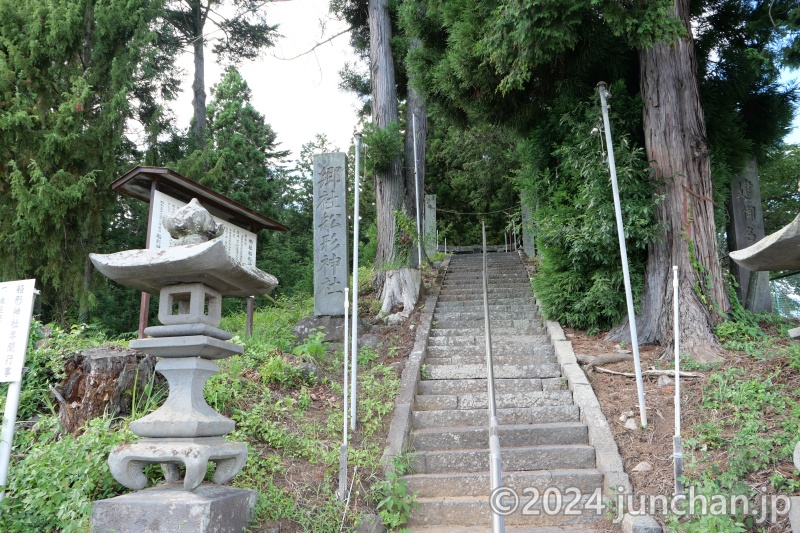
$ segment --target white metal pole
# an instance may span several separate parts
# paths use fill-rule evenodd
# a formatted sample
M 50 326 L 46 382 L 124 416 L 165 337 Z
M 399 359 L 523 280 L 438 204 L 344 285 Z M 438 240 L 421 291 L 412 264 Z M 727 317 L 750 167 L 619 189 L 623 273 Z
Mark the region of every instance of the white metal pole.
M 7 484 L 11 451 L 16 420 L 18 409 L 21 390 L 21 380 L 9 383 L 2 427 L 0 434 L 0 502 L 4 497 Z
M 356 155 L 355 164 L 354 207 L 353 242 L 353 284 L 352 335 L 352 345 L 351 354 L 352 358 L 351 411 L 351 421 L 352 429 L 355 430 L 356 424 L 356 397 L 357 357 L 358 303 L 358 288 L 359 278 L 358 274 L 359 262 L 358 254 L 359 250 L 360 206 L 360 154 L 362 138 L 361 132 L 355 134 L 355 151 Z
M 673 265 L 673 286 L 674 320 L 674 348 L 675 370 L 675 435 L 680 436 L 680 383 L 679 374 L 680 368 L 679 345 L 680 341 L 679 320 L 679 308 L 678 267 Z
M 608 111 L 606 99 L 607 93 L 605 82 L 600 81 L 598 85 L 601 102 L 608 155 L 609 168 L 611 177 L 613 195 L 624 281 L 630 330 L 632 350 L 634 357 L 635 371 L 639 405 L 641 427 L 647 427 L 647 420 L 637 333 L 631 285 L 620 200 Z
M 422 246 L 421 220 L 420 197 L 420 191 L 418 167 L 417 142 L 417 119 L 416 115 L 413 115 L 413 144 L 414 162 L 415 184 L 416 216 L 418 249 L 418 265 L 420 269 L 423 263 L 422 259 L 423 255 Z
M 344 363 L 344 377 L 343 381 L 344 401 L 344 421 L 343 442 L 346 446 L 348 433 L 347 428 L 347 423 L 348 417 L 347 413 L 348 407 L 348 336 L 349 296 L 349 289 L 345 286 L 344 293 L 344 355 L 343 359 Z
M 684 492 L 683 482 L 679 479 L 683 476 L 683 459 L 681 435 L 680 412 L 680 353 L 679 349 L 680 339 L 679 312 L 679 286 L 678 266 L 673 266 L 674 337 L 675 381 L 675 397 L 674 401 L 675 421 L 675 434 L 673 440 L 674 473 L 675 491 L 676 495 Z
M 348 396 L 348 340 L 349 290 L 345 286 L 344 293 L 344 342 L 343 365 L 343 442 L 340 449 L 339 485 L 338 496 L 339 501 L 345 501 L 347 496 L 347 454 L 348 432 L 348 404 L 347 400 Z

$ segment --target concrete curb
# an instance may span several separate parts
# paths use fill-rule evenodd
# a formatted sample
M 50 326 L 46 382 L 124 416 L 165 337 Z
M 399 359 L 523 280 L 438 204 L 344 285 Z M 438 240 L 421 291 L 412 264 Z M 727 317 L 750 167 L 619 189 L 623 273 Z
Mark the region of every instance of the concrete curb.
M 632 487 L 629 476 L 625 473 L 621 456 L 607 420 L 601 409 L 599 402 L 586 375 L 577 362 L 571 342 L 567 340 L 559 322 L 547 320 L 544 324 L 554 346 L 557 359 L 562 369 L 562 374 L 567 380 L 569 389 L 573 392 L 573 401 L 580 407 L 581 421 L 587 425 L 590 445 L 595 446 L 597 467 L 604 475 L 604 497 L 611 498 L 621 492 L 632 494 Z M 542 307 L 537 299 L 537 306 Z
M 401 375 L 400 390 L 396 398 L 395 408 L 387 437 L 387 444 L 381 459 L 386 473 L 394 471 L 393 459 L 405 451 L 411 427 L 411 417 L 419 379 L 421 366 L 426 352 L 435 308 L 437 303 L 443 280 L 449 266 L 451 255 L 447 255 L 440 268 L 440 274 L 426 300 L 424 309 L 420 315 L 414 345 Z

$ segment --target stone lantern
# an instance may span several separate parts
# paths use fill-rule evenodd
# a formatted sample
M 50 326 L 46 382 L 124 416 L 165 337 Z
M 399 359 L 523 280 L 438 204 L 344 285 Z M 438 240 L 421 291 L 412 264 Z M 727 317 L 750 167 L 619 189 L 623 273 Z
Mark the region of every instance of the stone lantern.
M 144 329 L 149 338 L 132 341 L 129 346 L 159 358 L 156 368 L 169 382 L 169 397 L 159 409 L 130 423 L 131 431 L 141 438 L 136 443 L 117 446 L 110 454 L 108 462 L 114 478 L 128 488 L 141 491 L 94 503 L 91 529 L 98 533 L 190 531 L 194 532 L 241 531 L 246 524 L 255 501 L 255 492 L 221 486 L 239 472 L 246 462 L 247 447 L 246 443 L 226 441 L 225 436 L 234 430 L 235 423 L 212 409 L 203 397 L 204 383 L 220 369 L 214 361 L 243 353 L 242 347 L 230 341 L 232 334 L 219 329 L 222 298 L 266 294 L 279 284 L 275 277 L 258 269 L 241 264 L 230 257 L 220 237 L 224 228 L 195 199 L 162 222 L 175 241 L 169 249 L 130 250 L 106 255 L 91 254 L 90 259 L 99 271 L 114 281 L 132 288 L 159 295 L 158 318 L 162 325 Z M 160 464 L 166 481 L 157 487 L 145 490 L 148 480 L 142 470 L 149 464 Z M 210 461 L 216 465 L 211 483 L 203 483 Z

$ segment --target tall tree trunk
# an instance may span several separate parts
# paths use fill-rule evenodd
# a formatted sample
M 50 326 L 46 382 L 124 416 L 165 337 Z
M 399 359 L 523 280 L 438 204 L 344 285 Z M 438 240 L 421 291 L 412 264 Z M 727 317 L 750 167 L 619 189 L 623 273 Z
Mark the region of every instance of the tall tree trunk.
M 84 71 L 88 69 L 91 58 L 93 35 L 94 25 L 93 2 L 87 3 L 84 21 L 86 29 L 85 32 L 83 50 L 81 56 L 82 67 Z
M 414 88 L 414 77 L 409 70 L 408 96 L 406 102 L 406 123 L 404 143 L 405 152 L 404 163 L 406 187 L 404 202 L 406 212 L 415 217 L 418 204 L 421 211 L 420 218 L 424 213 L 425 175 L 425 165 L 427 126 L 427 110 L 424 96 Z M 420 40 L 415 38 L 410 41 L 410 51 L 421 46 Z M 414 247 L 412 255 L 412 265 L 417 265 L 418 247 Z M 418 176 L 415 176 L 415 165 L 414 142 L 416 142 L 416 167 Z M 414 116 L 416 116 L 416 140 L 414 136 Z M 423 252 L 423 261 L 427 262 L 427 258 Z
M 384 128 L 391 122 L 398 120 L 398 109 L 394 67 L 391 45 L 391 27 L 388 8 L 388 0 L 369 0 L 370 59 L 372 94 L 372 119 L 377 127 Z M 380 275 L 380 269 L 385 265 L 393 263 L 397 259 L 395 247 L 395 225 L 394 212 L 403 208 L 405 190 L 403 176 L 402 159 L 398 157 L 392 163 L 388 172 L 378 174 L 375 179 L 377 222 L 377 232 L 376 275 L 375 282 L 379 289 L 383 287 L 384 277 Z
M 200 0 L 196 0 L 192 2 L 192 12 L 194 35 L 193 41 L 194 61 L 194 77 L 192 87 L 193 91 L 194 131 L 194 135 L 198 144 L 197 148 L 202 148 L 205 144 L 206 116 L 206 97 L 204 75 L 204 44 L 203 31 L 205 19 Z
M 643 120 L 647 155 L 659 184 L 658 193 L 666 197 L 657 210 L 657 219 L 665 228 L 660 239 L 649 246 L 642 311 L 637 321 L 640 342 L 671 346 L 673 337 L 672 265 L 679 267 L 681 343 L 683 353 L 689 352 L 699 361 L 717 360 L 720 347 L 713 329 L 730 307 L 718 258 L 708 143 L 698 88 L 696 59 L 689 18 L 689 0 L 675 0 L 676 14 L 684 21 L 688 36 L 674 42 L 662 43 L 640 50 L 641 90 L 644 100 Z M 668 348 L 664 358 L 670 358 L 672 354 Z

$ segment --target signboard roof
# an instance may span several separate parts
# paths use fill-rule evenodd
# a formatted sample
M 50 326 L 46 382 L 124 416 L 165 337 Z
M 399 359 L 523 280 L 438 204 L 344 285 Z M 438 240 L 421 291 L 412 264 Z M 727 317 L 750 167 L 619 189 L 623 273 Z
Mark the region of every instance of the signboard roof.
M 111 188 L 137 198 L 146 202 L 150 202 L 151 186 L 154 181 L 158 184 L 158 190 L 172 197 L 187 203 L 193 198 L 197 198 L 204 207 L 214 216 L 248 230 L 256 232 L 265 229 L 280 231 L 290 231 L 287 227 L 240 204 L 168 168 L 160 167 L 137 166 L 111 184 Z

